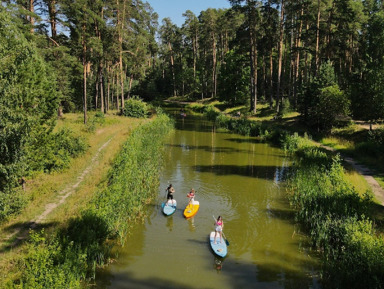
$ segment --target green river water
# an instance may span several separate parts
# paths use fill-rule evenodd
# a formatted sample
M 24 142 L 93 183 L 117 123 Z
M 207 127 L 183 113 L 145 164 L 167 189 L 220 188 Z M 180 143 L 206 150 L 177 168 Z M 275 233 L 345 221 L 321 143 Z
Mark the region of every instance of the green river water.
M 319 261 L 309 253 L 306 238 L 297 231 L 281 179 L 291 163 L 281 150 L 248 137 L 214 131 L 210 122 L 197 117 L 188 116 L 184 119 L 176 117 L 176 129 L 167 140 L 165 146 L 165 165 L 161 176 L 158 196 L 147 208 L 148 216 L 143 224 L 135 225 L 124 246 L 120 251 L 118 259 L 101 274 L 97 281 L 97 288 L 234 288 L 238 289 L 243 288 L 321 288 L 318 279 Z M 223 259 L 215 257 L 209 246 L 208 235 L 214 228 L 213 216 L 222 215 L 225 224 L 224 232 L 230 244 L 227 257 Z M 172 183 L 176 191 L 174 195 L 178 205 L 175 213 L 168 217 L 162 214 L 161 204 L 165 199 L 165 189 L 168 183 Z M 191 187 L 196 190 L 195 200 L 200 201 L 200 208 L 196 216 L 188 220 L 183 217 L 183 212 L 188 200 L 186 196 Z

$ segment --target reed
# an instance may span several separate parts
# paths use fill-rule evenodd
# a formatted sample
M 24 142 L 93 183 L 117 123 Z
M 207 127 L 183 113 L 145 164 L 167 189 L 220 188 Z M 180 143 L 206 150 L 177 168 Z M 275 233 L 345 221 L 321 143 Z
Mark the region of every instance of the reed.
M 290 203 L 296 210 L 296 218 L 306 232 L 310 235 L 314 248 L 321 253 L 324 266 L 323 277 L 323 282 L 330 288 L 381 288 L 384 281 L 384 259 L 378 257 L 384 255 L 384 241 L 378 236 L 372 221 L 369 217 L 372 209 L 372 194 L 368 191 L 361 196 L 348 180 L 346 176 L 339 156 L 329 155 L 318 147 L 312 146 L 306 140 L 302 140 L 297 136 L 287 137 L 285 145 L 288 152 L 295 156 L 295 164 L 288 181 Z

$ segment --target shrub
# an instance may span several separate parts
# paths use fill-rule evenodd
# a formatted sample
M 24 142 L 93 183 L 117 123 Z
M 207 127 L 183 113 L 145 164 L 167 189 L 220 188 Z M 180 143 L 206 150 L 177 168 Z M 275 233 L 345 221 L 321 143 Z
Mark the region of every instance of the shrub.
M 217 117 L 221 114 L 219 110 L 213 106 L 211 105 L 206 107 L 204 113 L 208 120 L 215 122 Z
M 86 256 L 80 253 L 71 246 L 64 250 L 57 241 L 56 239 L 48 240 L 43 237 L 44 231 L 41 233 L 32 233 L 30 242 L 27 249 L 28 255 L 19 265 L 21 274 L 20 278 L 7 286 L 9 288 L 26 288 L 30 289 L 55 288 L 59 289 L 76 288 L 82 288 L 80 282 L 81 276 L 76 273 L 83 272 L 87 266 L 86 265 Z
M 31 171 L 43 171 L 47 172 L 58 171 L 69 167 L 71 159 L 77 157 L 86 151 L 88 147 L 88 145 L 83 137 L 74 135 L 74 133 L 68 128 L 59 130 L 57 133 L 48 134 L 50 135 L 44 134 L 34 140 L 32 146 L 29 150 L 28 161 Z
M 124 106 L 125 107 L 121 109 L 121 114 L 128 117 L 143 118 L 147 117 L 148 111 L 149 111 L 148 106 L 147 104 L 138 98 L 134 97 L 131 98 L 125 101 Z

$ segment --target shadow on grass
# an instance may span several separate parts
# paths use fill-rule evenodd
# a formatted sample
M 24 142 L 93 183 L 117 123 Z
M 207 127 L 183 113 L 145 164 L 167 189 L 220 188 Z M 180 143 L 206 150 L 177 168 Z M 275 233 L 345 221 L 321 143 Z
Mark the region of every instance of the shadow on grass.
M 0 253 L 4 253 L 19 247 L 29 240 L 29 231 L 33 229 L 33 230 L 38 231 L 45 229 L 51 228 L 57 226 L 58 224 L 57 222 L 53 222 L 41 224 L 37 224 L 33 222 L 19 222 L 4 228 L 3 231 L 4 233 L 8 234 L 9 239 L 4 241 L 4 245 L 0 247 Z

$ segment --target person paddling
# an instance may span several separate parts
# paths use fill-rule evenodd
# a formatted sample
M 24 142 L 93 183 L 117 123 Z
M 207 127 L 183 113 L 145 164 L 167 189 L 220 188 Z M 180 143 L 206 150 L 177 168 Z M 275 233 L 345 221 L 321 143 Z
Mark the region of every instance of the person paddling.
M 188 199 L 189 197 L 189 201 L 188 205 L 191 205 L 193 210 L 194 200 L 195 195 L 195 191 L 192 187 L 191 191 L 187 194 Z
M 224 225 L 224 223 L 221 216 L 218 216 L 217 221 L 216 219 L 214 226 L 215 224 L 215 229 L 214 244 L 216 244 L 216 237 L 218 233 L 220 237 L 220 243 L 222 243 L 222 233 Z
M 167 205 L 169 200 L 172 200 L 172 205 L 173 203 L 173 194 L 175 191 L 172 185 L 173 184 L 169 184 L 169 185 L 166 190 L 167 194 L 167 200 L 165 205 Z

